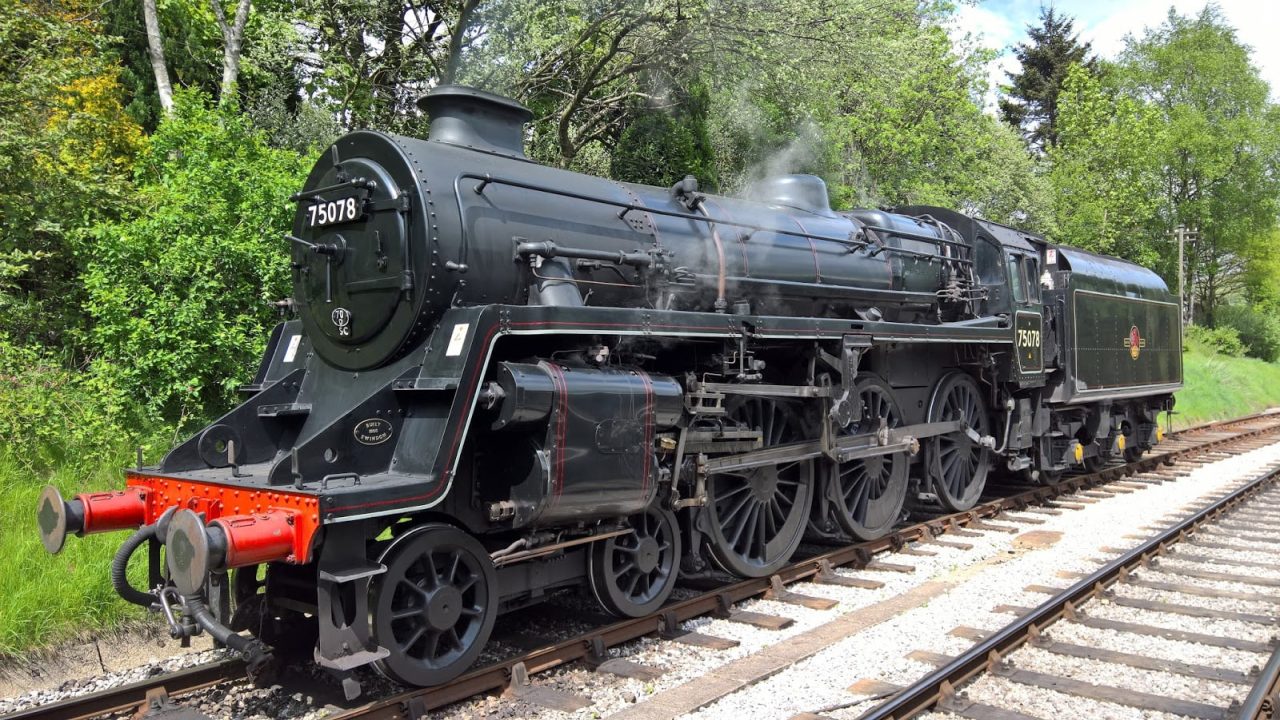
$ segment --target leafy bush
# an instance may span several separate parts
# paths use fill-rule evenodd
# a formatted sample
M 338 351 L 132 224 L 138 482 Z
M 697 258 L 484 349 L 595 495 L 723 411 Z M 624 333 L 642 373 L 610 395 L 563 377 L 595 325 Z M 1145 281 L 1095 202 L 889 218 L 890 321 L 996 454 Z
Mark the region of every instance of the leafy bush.
M 121 430 L 118 422 L 121 396 L 89 374 L 66 368 L 64 363 L 42 350 L 17 345 L 0 335 L 0 459 L 7 458 L 31 476 L 38 476 L 59 467 L 68 468 L 73 475 L 108 460 L 123 457 L 138 437 Z
M 1192 325 L 1185 328 L 1184 333 L 1184 344 L 1186 350 L 1197 349 L 1204 353 L 1213 353 L 1235 357 L 1245 357 L 1246 349 L 1237 331 L 1230 327 L 1222 327 L 1210 328 L 1198 325 Z
M 84 277 L 93 324 L 89 344 L 98 353 L 92 368 L 101 379 L 134 400 L 134 408 L 169 418 L 206 414 L 226 406 L 234 388 L 250 376 L 275 318 L 268 303 L 289 295 L 288 246 L 284 238 L 294 210 L 287 197 L 302 185 L 308 164 L 299 153 L 270 147 L 246 116 L 227 108 L 210 108 L 206 97 L 190 91 L 179 95 L 174 113 L 161 124 L 139 162 L 136 181 L 140 200 L 137 212 L 123 221 L 99 225 L 93 232 L 97 245 Z
M 1221 327 L 1234 329 L 1245 347 L 1248 356 L 1271 362 L 1280 358 L 1280 321 L 1272 315 L 1249 306 L 1241 305 L 1220 306 L 1216 311 L 1215 317 L 1216 324 Z

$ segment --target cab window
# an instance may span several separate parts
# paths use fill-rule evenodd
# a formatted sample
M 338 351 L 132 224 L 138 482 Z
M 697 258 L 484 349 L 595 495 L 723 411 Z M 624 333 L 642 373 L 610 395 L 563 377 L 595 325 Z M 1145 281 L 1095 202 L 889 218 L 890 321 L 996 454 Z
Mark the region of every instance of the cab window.
M 1008 279 L 1014 301 L 1018 304 L 1023 304 L 1027 301 L 1026 281 L 1020 256 L 1010 254 L 1007 256 L 1006 265 L 1008 272 Z
M 1041 299 L 1041 288 L 1039 280 L 1040 272 L 1039 274 L 1037 258 L 1032 257 L 1025 257 L 1024 260 L 1026 268 L 1025 279 L 1027 286 L 1027 295 L 1033 303 L 1038 303 Z

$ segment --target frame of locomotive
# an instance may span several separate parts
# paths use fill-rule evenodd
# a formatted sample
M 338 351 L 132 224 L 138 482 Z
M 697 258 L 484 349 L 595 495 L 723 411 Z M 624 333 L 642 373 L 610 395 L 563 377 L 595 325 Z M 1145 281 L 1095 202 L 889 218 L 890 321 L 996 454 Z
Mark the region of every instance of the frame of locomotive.
M 884 534 L 917 502 L 960 511 L 973 505 L 995 463 L 1031 482 L 1051 482 L 1065 470 L 1139 453 L 1161 439 L 1157 418 L 1181 383 L 1180 324 L 1161 280 L 1129 263 L 1058 246 L 1019 230 L 931 206 L 832 214 L 819 179 L 788 175 L 771 201 L 796 229 L 734 216 L 725 199 L 702 195 L 690 178 L 671 189 L 669 208 L 641 200 L 642 187 L 611 184 L 622 198 L 574 189 L 591 178 L 515 164 L 563 181 L 562 186 L 461 167 L 436 199 L 416 155 L 388 136 L 361 131 L 334 144 L 299 194 L 294 243 L 295 307 L 303 317 L 277 325 L 245 402 L 170 451 L 158 467 L 127 471 L 125 493 L 86 494 L 66 502 L 52 487 L 40 498 L 39 523 L 45 547 L 56 553 L 67 535 L 134 528 L 112 567 L 117 590 L 129 601 L 169 611 L 175 638 L 205 632 L 259 662 L 266 648 L 312 640 L 316 662 L 341 675 L 351 696 L 359 691 L 350 671 L 370 663 L 397 680 L 423 686 L 445 681 L 474 662 L 497 614 L 527 606 L 564 587 L 586 586 L 610 613 L 639 616 L 663 604 L 677 578 L 715 572 L 764 577 L 782 567 L 802 539 L 868 539 Z M 652 239 L 652 246 L 562 242 L 560 237 L 473 237 L 467 202 L 485 202 L 486 219 L 504 218 L 491 189 L 501 187 L 593 207 L 591 218 Z M 431 142 L 467 162 L 526 163 L 519 149 L 522 107 L 472 90 L 436 90 Z M 758 238 L 799 240 L 813 250 L 812 281 L 752 275 L 746 263 Z M 1123 347 L 1147 376 L 1126 388 L 1082 385 L 1080 349 Z M 657 236 L 658 217 L 700 228 L 693 236 L 719 252 L 719 269 L 678 267 Z M 1141 310 L 1125 338 L 1114 337 L 1116 317 L 1081 326 L 1075 303 L 1089 294 L 1112 295 Z M 407 606 L 398 588 L 434 560 L 432 547 L 445 547 L 454 564 L 448 578 L 432 574 Z M 586 305 L 592 288 L 639 287 L 654 306 Z M 361 325 L 375 299 L 338 303 L 356 287 L 395 299 L 382 330 Z M 442 654 L 405 640 L 393 617 L 418 611 Z M 122 568 L 145 543 L 150 566 L 148 591 L 130 588 Z M 643 570 L 639 592 L 615 576 L 623 555 Z M 437 225 L 449 203 L 458 229 L 447 248 Z M 374 277 L 349 276 L 362 251 L 377 259 Z M 388 157 L 412 171 L 413 188 L 395 185 Z M 725 239 L 741 251 L 742 274 L 727 273 Z M 748 499 L 720 504 L 743 487 L 757 517 L 734 520 Z M 501 261 L 512 281 L 468 274 Z M 847 236 L 808 231 L 806 221 L 856 229 Z M 377 227 L 368 238 L 342 236 L 352 222 Z M 819 262 L 819 246 L 841 248 L 826 270 Z M 814 314 L 821 299 L 848 312 Z M 332 200 L 341 213 L 307 211 Z M 461 562 L 470 582 L 451 585 Z M 890 277 L 867 280 L 868 269 L 883 268 Z M 844 257 L 868 268 L 833 268 Z

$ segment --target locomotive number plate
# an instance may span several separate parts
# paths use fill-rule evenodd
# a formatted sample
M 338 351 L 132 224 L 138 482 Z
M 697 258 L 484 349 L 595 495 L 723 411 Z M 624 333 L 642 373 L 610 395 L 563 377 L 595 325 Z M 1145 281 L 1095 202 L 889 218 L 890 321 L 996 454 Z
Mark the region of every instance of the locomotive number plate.
M 311 228 L 327 226 L 353 222 L 364 218 L 364 201 L 354 196 L 328 200 L 316 199 L 307 209 L 307 227 Z
M 1016 316 L 1015 327 L 1015 341 L 1014 345 L 1018 370 L 1022 373 L 1037 373 L 1043 371 L 1043 356 L 1042 319 L 1040 313 L 1018 312 Z

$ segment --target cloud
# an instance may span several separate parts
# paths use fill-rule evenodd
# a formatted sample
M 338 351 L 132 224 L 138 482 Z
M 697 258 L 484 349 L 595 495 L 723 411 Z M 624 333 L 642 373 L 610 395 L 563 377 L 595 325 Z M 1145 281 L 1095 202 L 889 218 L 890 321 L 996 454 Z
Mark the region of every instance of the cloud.
M 999 55 L 988 65 L 988 89 L 984 99 L 984 107 L 990 114 L 995 112 L 997 97 L 997 88 L 1008 81 L 1007 73 L 1018 70 L 1018 63 L 1011 50 L 1013 44 L 1025 36 L 1024 21 L 1012 14 L 999 12 L 993 7 L 978 5 L 961 5 L 955 14 L 948 29 L 953 45 L 969 44 L 998 51 Z
M 1153 28 L 1164 22 L 1171 6 L 1182 15 L 1198 13 L 1208 0 L 1067 0 L 1051 3 L 1057 10 L 1073 17 L 1081 40 L 1092 43 L 1094 52 L 1107 59 L 1115 59 L 1124 48 L 1126 36 L 1142 36 L 1147 28 Z M 1003 51 L 988 69 L 992 85 L 1006 82 L 1004 71 L 1018 69 L 1010 48 L 1026 38 L 1025 26 L 1037 22 L 1041 4 L 1040 0 L 991 0 L 975 6 L 961 6 L 957 12 L 951 34 L 954 42 L 961 42 L 966 32 L 984 46 Z M 1252 48 L 1252 60 L 1271 87 L 1273 100 L 1280 100 L 1280 44 L 1274 40 L 1275 29 L 1280 27 L 1280 3 L 1275 0 L 1216 0 L 1226 21 L 1236 29 L 1238 40 Z

